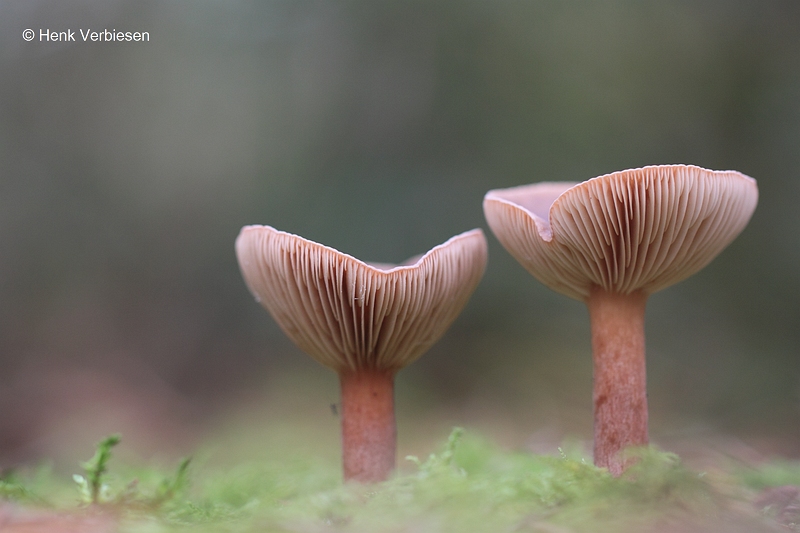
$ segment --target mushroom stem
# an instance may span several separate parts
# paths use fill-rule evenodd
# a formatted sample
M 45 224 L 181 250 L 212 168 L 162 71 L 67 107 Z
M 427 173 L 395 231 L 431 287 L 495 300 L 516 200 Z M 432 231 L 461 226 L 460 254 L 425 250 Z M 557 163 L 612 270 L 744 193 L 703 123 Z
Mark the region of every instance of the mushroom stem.
M 641 291 L 625 294 L 613 293 L 596 287 L 591 292 L 587 302 L 590 315 L 593 348 L 594 460 L 595 465 L 608 468 L 612 475 L 619 476 L 630 463 L 619 453 L 629 446 L 642 446 L 648 444 L 648 416 L 646 382 L 644 319 L 647 294 Z
M 370 369 L 340 371 L 341 395 L 342 444 L 344 480 L 368 483 L 383 481 L 388 478 L 395 466 L 396 446 L 396 432 L 393 389 L 394 379 L 394 371 Z

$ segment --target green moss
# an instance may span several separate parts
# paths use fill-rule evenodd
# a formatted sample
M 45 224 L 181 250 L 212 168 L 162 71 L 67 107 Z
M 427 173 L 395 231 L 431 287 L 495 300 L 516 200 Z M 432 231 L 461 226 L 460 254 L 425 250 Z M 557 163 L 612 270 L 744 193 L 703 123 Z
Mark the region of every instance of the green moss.
M 756 467 L 751 466 L 739 465 L 735 470 L 736 475 L 746 487 L 757 490 L 773 487 L 788 485 L 796 485 L 800 486 L 800 462 L 779 460 L 775 461 L 771 461 Z
M 102 442 L 98 449 L 100 460 L 86 463 L 86 478 L 94 480 L 73 488 L 72 506 L 96 493 L 92 505 L 113 507 L 121 512 L 124 532 L 165 532 L 334 531 L 338 532 L 415 531 L 435 532 L 560 531 L 636 531 L 675 521 L 697 523 L 729 520 L 733 524 L 747 524 L 752 532 L 759 517 L 730 511 L 732 496 L 681 464 L 678 456 L 651 449 L 633 450 L 636 462 L 621 478 L 614 478 L 573 452 L 555 457 L 503 450 L 481 437 L 456 428 L 441 449 L 424 460 L 408 457 L 412 471 L 375 486 L 342 485 L 338 464 L 312 457 L 281 457 L 224 468 L 206 466 L 193 470 L 185 459 L 173 472 L 164 473 L 154 469 L 134 469 L 109 464 L 110 446 L 101 454 Z M 43 483 L 40 477 L 4 477 L 0 483 L 0 497 L 30 505 L 63 500 L 61 482 Z M 754 486 L 778 480 L 778 474 L 763 468 L 760 482 L 749 476 L 743 482 Z M 795 464 L 794 475 L 800 474 Z
M 46 504 L 45 500 L 40 497 L 33 489 L 29 487 L 26 481 L 20 479 L 15 471 L 9 471 L 0 478 L 0 499 L 19 502 L 37 504 L 41 505 Z

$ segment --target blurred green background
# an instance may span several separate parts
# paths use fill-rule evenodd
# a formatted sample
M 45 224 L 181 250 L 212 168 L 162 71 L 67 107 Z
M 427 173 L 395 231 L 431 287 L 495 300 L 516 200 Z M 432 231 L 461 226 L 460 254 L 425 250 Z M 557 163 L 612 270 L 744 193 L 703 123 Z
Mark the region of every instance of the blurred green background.
M 652 437 L 664 446 L 721 435 L 754 448 L 800 456 L 800 4 L 795 0 L 543 2 L 471 0 L 373 1 L 1 0 L 0 19 L 0 461 L 19 461 L 68 453 L 71 441 L 82 453 L 106 432 L 121 431 L 141 450 L 187 449 L 237 419 L 247 426 L 305 419 L 329 428 L 335 443 L 337 378 L 296 349 L 245 289 L 232 249 L 242 225 L 267 224 L 326 244 L 365 260 L 399 262 L 476 226 L 487 231 L 491 257 L 485 277 L 462 315 L 438 344 L 397 378 L 400 448 L 416 454 L 415 439 L 442 438 L 453 424 L 474 426 L 513 446 L 552 447 L 564 438 L 591 439 L 591 369 L 588 315 L 584 305 L 548 290 L 525 272 L 488 233 L 481 210 L 482 195 L 490 189 L 547 180 L 581 181 L 607 172 L 651 164 L 682 163 L 741 171 L 759 180 L 760 205 L 745 232 L 704 271 L 650 299 L 646 324 Z M 148 43 L 83 43 L 77 31 L 84 28 L 150 32 Z M 39 29 L 76 32 L 75 43 L 38 42 Z M 33 43 L 21 39 L 26 27 L 37 32 Z

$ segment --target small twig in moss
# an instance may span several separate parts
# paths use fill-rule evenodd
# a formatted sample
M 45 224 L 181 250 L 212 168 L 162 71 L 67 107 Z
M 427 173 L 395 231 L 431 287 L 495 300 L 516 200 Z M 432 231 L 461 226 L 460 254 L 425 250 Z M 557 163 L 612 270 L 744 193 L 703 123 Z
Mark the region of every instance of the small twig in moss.
M 421 474 L 425 476 L 438 469 L 447 468 L 451 468 L 454 463 L 454 456 L 456 449 L 464 434 L 464 429 L 460 427 L 454 427 L 449 436 L 446 444 L 440 454 L 432 453 L 424 463 L 417 457 L 412 455 L 406 456 L 406 460 L 415 464 L 419 469 Z M 456 470 L 461 474 L 464 474 L 460 468 Z
M 178 467 L 174 478 L 171 479 L 167 478 L 163 480 L 159 487 L 156 495 L 153 501 L 153 505 L 158 507 L 172 499 L 185 488 L 188 483 L 188 468 L 191 461 L 191 456 L 181 460 Z
M 120 435 L 114 434 L 104 439 L 97 444 L 95 455 L 88 461 L 81 465 L 86 473 L 86 477 L 78 475 L 73 476 L 73 478 L 80 488 L 85 503 L 96 504 L 100 502 L 103 486 L 103 476 L 107 471 L 107 464 L 111 457 L 111 449 L 119 443 L 121 439 Z

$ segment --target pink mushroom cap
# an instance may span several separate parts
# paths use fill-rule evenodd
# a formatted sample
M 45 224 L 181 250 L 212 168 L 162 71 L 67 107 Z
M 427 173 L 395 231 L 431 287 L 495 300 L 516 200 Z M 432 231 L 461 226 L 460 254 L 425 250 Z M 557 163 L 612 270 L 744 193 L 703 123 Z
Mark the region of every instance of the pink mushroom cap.
M 690 165 L 661 165 L 621 171 L 593 178 L 581 183 L 547 182 L 489 191 L 485 196 L 483 206 L 488 224 L 504 247 L 534 276 L 551 289 L 578 300 L 587 300 L 592 286 L 622 294 L 638 291 L 651 294 L 691 276 L 709 263 L 745 228 L 754 211 L 759 197 L 755 179 L 735 171 L 713 171 Z
M 482 230 L 475 229 L 456 236 L 402 265 L 368 263 L 310 240 L 266 226 L 243 227 L 236 241 L 236 252 L 245 282 L 254 296 L 270 313 L 289 338 L 318 362 L 338 372 L 368 368 L 396 371 L 418 358 L 438 340 L 460 313 L 482 277 L 487 262 L 487 245 Z

